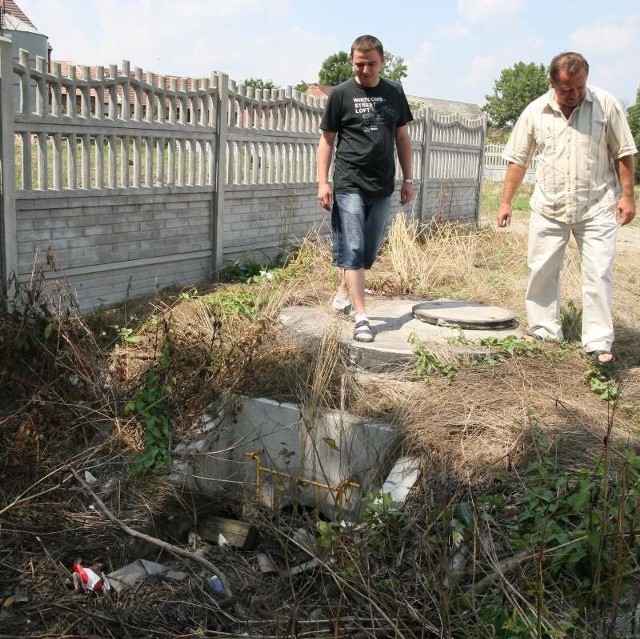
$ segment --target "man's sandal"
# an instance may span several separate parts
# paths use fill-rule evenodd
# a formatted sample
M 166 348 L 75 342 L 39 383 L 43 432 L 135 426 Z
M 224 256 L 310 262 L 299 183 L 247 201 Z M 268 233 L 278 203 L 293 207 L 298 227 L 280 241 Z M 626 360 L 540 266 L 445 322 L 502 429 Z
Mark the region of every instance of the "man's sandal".
M 364 319 L 359 321 L 355 324 L 354 331 L 353 339 L 360 342 L 371 342 L 375 339 L 371 331 L 370 325 L 368 319 Z
M 611 365 L 615 362 L 615 358 L 614 354 L 610 351 L 604 350 L 595 350 L 587 353 L 590 357 L 595 365 L 602 367 L 606 367 Z

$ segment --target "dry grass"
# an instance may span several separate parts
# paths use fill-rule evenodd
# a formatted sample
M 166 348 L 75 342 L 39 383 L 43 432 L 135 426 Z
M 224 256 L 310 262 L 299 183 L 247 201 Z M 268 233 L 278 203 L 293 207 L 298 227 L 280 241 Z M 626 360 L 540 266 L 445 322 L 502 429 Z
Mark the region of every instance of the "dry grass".
M 475 502 L 505 477 L 520 478 L 531 459 L 551 458 L 562 469 L 599 467 L 612 441 L 625 440 L 631 450 L 640 448 L 640 303 L 640 261 L 623 243 L 615 275 L 614 311 L 621 363 L 610 377 L 621 396 L 611 405 L 591 391 L 585 377 L 591 367 L 578 348 L 559 346 L 524 352 L 499 362 L 456 361 L 457 373 L 416 379 L 411 370 L 399 369 L 394 376 L 374 376 L 354 371 L 344 359 L 336 333 L 329 327 L 318 343 L 294 344 L 276 322 L 281 308 L 297 304 L 326 306 L 339 276 L 330 263 L 330 245 L 325 237 L 305 239 L 288 266 L 272 281 L 217 285 L 199 295 L 150 300 L 134 310 L 139 319 L 127 341 L 116 340 L 110 325 L 129 325 L 116 311 L 89 318 L 44 317 L 36 313 L 2 318 L 3 339 L 0 343 L 2 418 L 0 469 L 0 581 L 7 584 L 29 583 L 30 599 L 21 609 L 14 604 L 2 619 L 2 637 L 106 636 L 111 637 L 183 637 L 187 627 L 198 626 L 202 637 L 249 631 L 255 636 L 346 636 L 354 630 L 387 628 L 387 636 L 423 637 L 426 628 L 456 637 L 493 637 L 490 625 L 479 612 L 483 601 L 443 584 L 453 550 L 450 514 L 461 501 Z M 114 602 L 75 596 L 63 585 L 75 555 L 105 559 L 112 569 L 141 556 L 155 558 L 154 550 L 130 539 L 87 507 L 89 501 L 68 482 L 68 466 L 112 478 L 116 487 L 107 500 L 112 512 L 131 526 L 185 544 L 183 522 L 206 508 L 240 517 L 239 504 L 205 505 L 175 491 L 158 479 L 132 480 L 128 472 L 132 456 L 142 448 L 143 423 L 122 410 L 149 371 L 156 367 L 166 351 L 170 353 L 170 374 L 176 380 L 169 407 L 174 441 L 190 436 L 194 420 L 213 401 L 244 393 L 301 403 L 308 422 L 322 408 L 338 408 L 391 421 L 402 436 L 404 452 L 422 457 L 423 481 L 408 505 L 409 519 L 372 521 L 333 540 L 332 555 L 321 554 L 321 569 L 293 579 L 285 573 L 298 550 L 292 540 L 296 527 L 314 527 L 315 522 L 286 520 L 264 512 L 257 521 L 268 549 L 279 561 L 280 572 L 270 577 L 259 574 L 246 556 L 209 551 L 222 565 L 238 595 L 240 608 L 222 610 L 202 588 L 206 573 L 190 565 L 188 582 L 178 586 L 153 581 Z M 397 216 L 379 262 L 368 276 L 374 296 L 451 297 L 507 306 L 523 320 L 526 283 L 526 238 L 519 230 L 499 231 L 486 222 L 481 229 L 442 225 L 426 229 Z M 474 575 L 492 574 L 498 562 L 517 551 L 505 546 L 509 530 L 477 521 L 478 538 L 465 540 L 473 555 Z M 514 577 L 515 586 L 501 585 L 502 604 L 526 617 L 531 614 L 530 588 L 544 564 L 523 567 Z M 563 289 L 566 320 L 575 339 L 580 299 L 579 266 L 575 249 L 570 248 L 564 272 Z M 545 602 L 548 634 L 559 631 L 569 593 L 552 593 Z M 228 303 L 242 305 L 248 312 L 225 312 Z M 561 587 L 556 580 L 539 578 L 552 588 Z M 493 546 L 479 543 L 490 532 Z M 541 452 L 538 434 L 543 433 L 546 449 Z M 25 631 L 26 614 L 34 621 Z

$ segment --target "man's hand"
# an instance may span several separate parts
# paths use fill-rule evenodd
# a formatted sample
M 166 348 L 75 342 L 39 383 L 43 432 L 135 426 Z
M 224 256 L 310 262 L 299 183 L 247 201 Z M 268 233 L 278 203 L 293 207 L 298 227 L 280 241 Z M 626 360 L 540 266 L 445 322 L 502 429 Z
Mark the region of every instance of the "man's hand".
M 498 227 L 505 227 L 509 226 L 511 221 L 512 215 L 512 208 L 511 204 L 506 204 L 502 203 L 499 208 L 496 216 Z
M 403 206 L 409 203 L 413 199 L 414 195 L 414 191 L 413 184 L 409 183 L 405 183 L 403 182 L 401 186 L 400 195 L 400 204 Z
M 616 213 L 616 217 L 619 223 L 623 226 L 630 223 L 635 217 L 636 209 L 634 197 L 622 195 L 617 202 Z
M 333 199 L 332 189 L 329 183 L 322 183 L 319 185 L 317 198 L 319 203 L 321 207 L 328 211 L 330 211 L 332 207 Z

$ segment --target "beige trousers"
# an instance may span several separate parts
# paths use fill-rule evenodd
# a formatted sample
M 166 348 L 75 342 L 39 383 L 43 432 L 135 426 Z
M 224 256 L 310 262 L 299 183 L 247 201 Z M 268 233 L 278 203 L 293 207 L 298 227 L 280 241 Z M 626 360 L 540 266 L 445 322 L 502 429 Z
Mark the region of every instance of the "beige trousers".
M 614 207 L 589 219 L 571 224 L 562 223 L 532 212 L 530 219 L 528 253 L 528 265 L 530 269 L 530 278 L 525 302 L 529 326 L 534 333 L 545 339 L 563 339 L 561 321 L 560 274 L 567 244 L 572 233 L 580 251 L 582 280 L 582 345 L 587 352 L 598 350 L 610 351 L 614 338 L 611 310 L 613 266 L 618 227 Z

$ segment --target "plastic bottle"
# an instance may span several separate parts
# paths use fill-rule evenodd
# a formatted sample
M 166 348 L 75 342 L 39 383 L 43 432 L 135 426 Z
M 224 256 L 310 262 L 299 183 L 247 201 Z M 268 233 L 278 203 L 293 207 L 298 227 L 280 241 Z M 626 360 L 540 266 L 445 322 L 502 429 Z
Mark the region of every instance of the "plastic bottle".
M 219 597 L 224 597 L 227 595 L 225 587 L 221 579 L 216 575 L 214 575 L 207 580 L 207 585 L 214 596 Z

